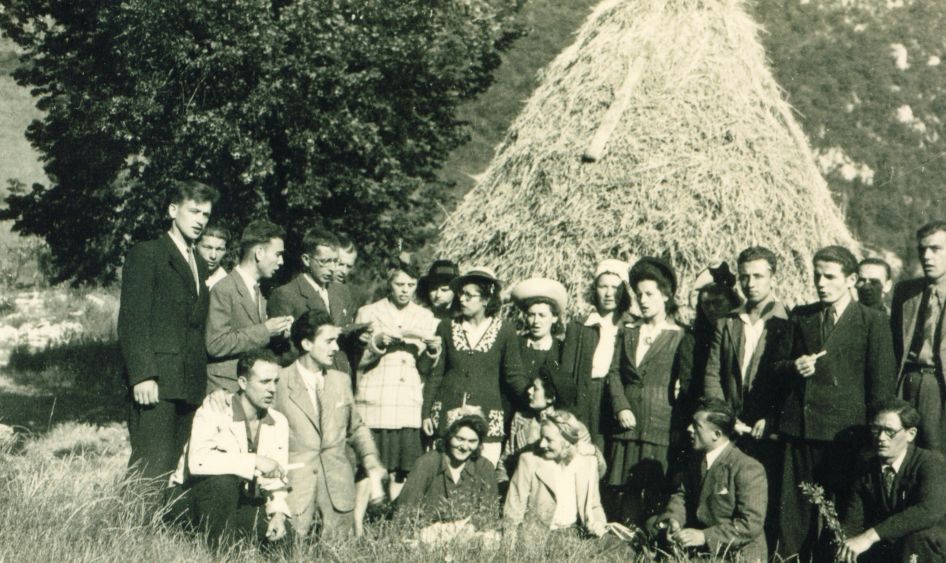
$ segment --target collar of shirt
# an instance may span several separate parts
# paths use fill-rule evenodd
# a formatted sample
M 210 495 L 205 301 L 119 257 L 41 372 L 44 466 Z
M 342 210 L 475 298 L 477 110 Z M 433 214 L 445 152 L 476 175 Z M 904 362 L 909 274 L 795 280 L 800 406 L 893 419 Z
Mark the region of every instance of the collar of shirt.
M 324 375 L 321 371 L 317 372 L 311 370 L 305 367 L 301 361 L 297 361 L 296 366 L 302 378 L 303 382 L 310 391 L 318 389 L 324 385 Z
M 329 302 L 328 297 L 327 289 L 316 283 L 314 279 L 307 273 L 302 274 L 306 280 L 315 290 L 322 298 L 327 307 Z
M 226 277 L 229 273 L 222 267 L 218 267 L 205 281 L 208 288 L 211 288 L 217 283 Z
M 241 393 L 233 393 L 230 399 L 232 410 L 232 420 L 235 422 L 243 422 L 247 421 L 247 417 L 242 405 L 241 397 Z M 275 420 L 266 408 L 266 410 L 261 411 L 260 422 L 266 424 L 271 425 L 275 424 Z
M 548 338 L 543 341 L 537 341 L 526 337 L 526 347 L 530 349 L 541 351 L 547 351 L 551 350 L 554 340 L 553 338 Z
M 706 452 L 705 457 L 707 465 L 707 471 L 730 444 L 728 442 L 723 445 L 718 447 L 713 450 Z
M 617 324 L 613 322 L 613 315 L 610 314 L 604 317 L 598 314 L 596 310 L 589 314 L 584 323 L 585 326 L 592 326 L 599 325 L 602 329 L 617 328 Z
M 755 324 L 764 323 L 773 314 L 775 307 L 774 297 L 770 296 L 757 305 L 756 308 L 759 312 L 758 318 Z M 742 322 L 747 325 L 752 325 L 748 304 L 743 304 L 735 310 L 735 311 Z
M 893 467 L 895 473 L 899 473 L 899 471 L 905 459 L 907 449 L 903 449 L 905 450 L 891 463 L 882 463 L 881 468 L 882 472 L 884 467 L 888 465 Z
M 185 260 L 185 262 L 189 262 L 189 251 L 193 251 L 193 246 L 187 243 L 176 229 L 172 227 L 168 232 L 168 234 L 172 241 L 181 253 Z
M 843 314 L 847 307 L 851 301 L 851 296 L 849 292 L 845 291 L 840 299 L 831 305 L 834 313 L 834 322 L 837 323 Z
M 234 269 L 243 281 L 249 291 L 251 297 L 255 302 L 256 298 L 256 288 L 258 285 L 258 280 L 254 279 L 254 277 L 246 272 L 242 266 L 238 264 Z

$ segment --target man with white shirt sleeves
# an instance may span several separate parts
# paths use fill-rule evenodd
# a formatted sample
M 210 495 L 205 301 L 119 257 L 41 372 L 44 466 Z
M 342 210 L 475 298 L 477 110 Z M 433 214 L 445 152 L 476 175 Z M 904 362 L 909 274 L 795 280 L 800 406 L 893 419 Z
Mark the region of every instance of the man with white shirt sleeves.
M 876 406 L 870 430 L 873 438 L 873 457 L 859 470 L 842 521 L 847 537 L 836 554 L 836 559 L 844 562 L 933 561 L 946 561 L 946 520 L 943 509 L 946 504 L 946 460 L 937 452 L 915 446 L 920 417 L 916 409 L 904 400 L 890 399 Z
M 261 281 L 272 277 L 278 268 L 283 264 L 284 234 L 281 228 L 267 220 L 256 220 L 248 224 L 241 237 L 241 260 L 227 277 L 216 285 L 211 291 L 206 333 L 206 347 L 210 360 L 207 369 L 208 391 L 223 389 L 233 393 L 236 389 L 236 357 L 244 352 L 267 347 L 271 339 L 288 333 L 293 318 L 287 316 L 267 318 L 266 303 L 260 288 Z
M 285 536 L 287 519 L 290 513 L 286 500 L 287 486 L 285 478 L 289 449 L 289 427 L 286 418 L 273 408 L 279 369 L 275 356 L 265 349 L 242 354 L 237 363 L 237 391 L 223 410 L 211 402 L 197 409 L 189 440 L 175 472 L 170 479 L 170 486 L 182 486 L 195 522 L 207 530 L 210 543 L 227 542 L 244 537 L 259 540 L 277 541 Z
M 730 405 L 720 399 L 705 398 L 699 404 L 688 429 L 696 456 L 670 499 L 664 513 L 650 520 L 651 533 L 666 529 L 670 540 L 685 548 L 690 548 L 744 561 L 768 561 L 768 553 L 763 528 L 767 505 L 767 484 L 764 470 L 759 462 L 744 454 L 731 442 L 736 420 Z

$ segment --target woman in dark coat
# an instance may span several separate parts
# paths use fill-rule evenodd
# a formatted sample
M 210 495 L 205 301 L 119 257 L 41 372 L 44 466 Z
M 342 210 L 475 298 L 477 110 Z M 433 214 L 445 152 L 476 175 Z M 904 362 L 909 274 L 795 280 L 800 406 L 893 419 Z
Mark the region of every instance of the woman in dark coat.
M 609 470 L 608 485 L 623 488 L 622 518 L 642 525 L 651 511 L 662 505 L 666 493 L 668 464 L 681 439 L 673 424 L 677 396 L 686 391 L 692 366 L 693 339 L 689 331 L 674 321 L 671 316 L 675 310 L 673 296 L 676 290 L 675 276 L 669 265 L 657 259 L 641 258 L 630 271 L 630 285 L 637 298 L 642 317 L 641 321 L 622 328 L 608 377 L 609 392 L 615 419 L 611 431 L 608 460 Z
M 487 432 L 484 442 L 482 455 L 495 465 L 499 459 L 505 430 L 503 400 L 503 388 L 507 389 L 509 402 L 514 402 L 523 396 L 529 383 L 524 375 L 516 332 L 512 325 L 503 321 L 500 315 L 499 283 L 494 273 L 486 268 L 477 268 L 453 280 L 455 317 L 443 320 L 437 330 L 442 342 L 442 352 L 425 387 L 425 399 L 423 411 L 428 417 L 424 424 L 424 431 L 431 435 L 438 429 L 445 430 L 456 417 L 459 408 L 470 405 L 481 408 L 487 420 Z
M 450 284 L 459 274 L 457 265 L 449 260 L 438 259 L 433 262 L 426 275 L 419 278 L 416 291 L 418 303 L 431 311 L 437 319 L 441 320 L 450 316 L 450 309 L 455 297 Z

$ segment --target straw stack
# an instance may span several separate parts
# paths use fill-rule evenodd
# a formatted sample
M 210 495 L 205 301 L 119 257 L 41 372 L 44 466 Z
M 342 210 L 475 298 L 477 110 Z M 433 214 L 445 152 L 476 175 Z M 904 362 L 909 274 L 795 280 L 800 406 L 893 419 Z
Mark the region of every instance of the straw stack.
M 579 309 L 588 306 L 578 297 L 586 288 L 595 263 L 603 258 L 654 255 L 668 258 L 677 269 L 684 296 L 698 273 L 714 260 L 733 260 L 740 249 L 756 243 L 773 249 L 780 258 L 780 296 L 791 302 L 805 302 L 811 297 L 811 256 L 818 247 L 840 243 L 856 251 L 856 245 L 814 161 L 806 140 L 772 76 L 758 38 L 759 28 L 746 13 L 741 0 L 605 0 L 594 9 L 572 44 L 542 72 L 540 84 L 508 132 L 489 168 L 443 225 L 439 252 L 463 264 L 492 266 L 507 283 L 536 274 L 556 278 L 569 288 L 571 301 Z

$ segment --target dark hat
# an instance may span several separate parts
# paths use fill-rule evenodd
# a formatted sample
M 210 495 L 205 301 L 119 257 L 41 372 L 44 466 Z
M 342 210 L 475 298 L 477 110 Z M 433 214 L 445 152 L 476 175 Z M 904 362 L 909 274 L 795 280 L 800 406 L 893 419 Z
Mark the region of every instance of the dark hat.
M 467 283 L 475 281 L 482 281 L 495 285 L 495 293 L 499 292 L 501 285 L 494 271 L 488 267 L 483 266 L 472 268 L 454 279 L 450 282 L 450 286 L 456 294 L 461 287 Z
M 418 294 L 424 295 L 431 289 L 450 282 L 459 275 L 459 270 L 456 263 L 445 259 L 438 259 L 433 262 L 425 276 L 421 277 L 418 281 Z
M 670 287 L 671 297 L 677 292 L 677 281 L 672 266 L 663 260 L 655 257 L 641 257 L 630 270 L 629 277 L 631 287 L 634 287 L 639 280 L 655 275 L 662 277 Z

